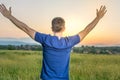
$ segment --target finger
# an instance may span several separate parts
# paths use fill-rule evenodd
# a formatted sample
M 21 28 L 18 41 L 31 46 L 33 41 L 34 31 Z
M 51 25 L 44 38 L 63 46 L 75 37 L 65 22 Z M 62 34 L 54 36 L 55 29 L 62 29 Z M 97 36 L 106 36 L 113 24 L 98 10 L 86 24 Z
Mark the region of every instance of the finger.
M 9 10 L 11 14 L 11 7 L 9 7 Z
M 104 6 L 102 10 L 103 11 L 107 8 Z
M 104 12 L 106 11 L 106 7 L 104 6 L 101 12 L 105 13 Z
M 0 3 L 0 8 L 2 6 Z
M 0 9 L 2 9 L 2 5 L 0 5 Z
M 0 12 L 3 10 L 2 5 L 0 5 Z
M 105 10 L 100 13 L 103 14 L 104 14 L 108 11 L 106 10 Z
M 107 10 L 100 15 L 103 16 L 106 14 Z
M 105 10 L 106 8 L 106 6 L 104 5 Z
M 99 11 L 101 11 L 103 7 L 103 5 L 101 6 Z
M 2 3 L 2 8 L 6 9 L 5 5 L 3 4 Z
M 104 14 L 106 14 L 107 10 L 105 10 Z
M 0 7 L 0 13 L 2 9 Z
M 97 14 L 98 13 L 98 9 L 96 9 Z
M 101 10 L 103 6 L 101 6 L 98 11 L 99 12 L 101 12 Z

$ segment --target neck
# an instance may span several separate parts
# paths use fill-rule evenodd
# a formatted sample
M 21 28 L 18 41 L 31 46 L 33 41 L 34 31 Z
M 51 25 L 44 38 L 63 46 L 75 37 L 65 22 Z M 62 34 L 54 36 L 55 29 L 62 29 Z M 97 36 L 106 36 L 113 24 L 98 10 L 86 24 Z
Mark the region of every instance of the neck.
M 61 32 L 56 32 L 58 33 L 54 32 L 54 36 L 56 36 L 60 39 L 63 35 L 63 33 Z

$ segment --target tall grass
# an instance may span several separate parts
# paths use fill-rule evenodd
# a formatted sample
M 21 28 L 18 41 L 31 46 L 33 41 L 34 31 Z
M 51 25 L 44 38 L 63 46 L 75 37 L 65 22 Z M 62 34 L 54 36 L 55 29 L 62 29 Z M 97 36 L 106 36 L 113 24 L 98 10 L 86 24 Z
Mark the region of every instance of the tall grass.
M 120 55 L 101 55 L 83 54 L 76 54 L 72 53 L 71 55 L 70 70 L 70 79 L 73 80 L 120 80 Z M 42 61 L 42 53 L 39 51 L 12 51 L 6 50 L 8 51 L 2 50 L 0 52 L 0 80 L 39 80 L 39 76 L 41 71 Z
M 72 54 L 71 61 L 71 80 L 120 80 L 120 55 L 99 55 L 83 54 Z
M 0 51 L 0 80 L 39 80 L 40 71 L 41 67 L 41 61 L 42 57 L 40 53 L 42 52 L 32 51 Z

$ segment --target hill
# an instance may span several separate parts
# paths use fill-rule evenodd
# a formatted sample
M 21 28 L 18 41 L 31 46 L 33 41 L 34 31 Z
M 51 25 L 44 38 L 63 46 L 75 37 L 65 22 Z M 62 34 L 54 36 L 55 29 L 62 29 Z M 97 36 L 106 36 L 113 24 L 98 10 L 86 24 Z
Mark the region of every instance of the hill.
M 0 45 L 37 45 L 39 44 L 30 38 L 0 38 Z

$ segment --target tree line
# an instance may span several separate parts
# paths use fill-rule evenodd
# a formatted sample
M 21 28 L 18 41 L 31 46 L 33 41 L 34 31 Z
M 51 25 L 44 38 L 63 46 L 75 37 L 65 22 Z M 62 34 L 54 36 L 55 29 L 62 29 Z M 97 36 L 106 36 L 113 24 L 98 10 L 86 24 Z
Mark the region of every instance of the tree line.
M 84 45 L 80 47 L 75 47 L 73 48 L 73 52 L 80 53 L 87 53 L 100 54 L 120 54 L 120 47 L 118 46 L 105 47 L 101 47 L 89 46 L 84 46 Z
M 86 54 L 84 53 L 88 54 L 89 53 L 96 54 L 120 54 L 120 47 L 116 46 L 112 47 L 113 46 L 109 47 L 102 47 L 90 46 L 86 46 L 82 45 L 81 47 L 73 47 L 72 51 L 76 53 Z M 14 45 L 0 45 L 0 50 L 31 50 L 42 51 L 42 46 L 40 45 L 16 45 L 18 46 Z
M 0 50 L 34 50 L 41 51 L 42 50 L 42 46 L 40 45 L 16 45 L 18 46 L 14 45 L 0 45 Z

